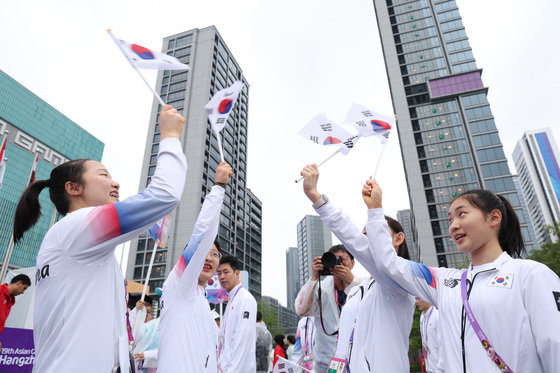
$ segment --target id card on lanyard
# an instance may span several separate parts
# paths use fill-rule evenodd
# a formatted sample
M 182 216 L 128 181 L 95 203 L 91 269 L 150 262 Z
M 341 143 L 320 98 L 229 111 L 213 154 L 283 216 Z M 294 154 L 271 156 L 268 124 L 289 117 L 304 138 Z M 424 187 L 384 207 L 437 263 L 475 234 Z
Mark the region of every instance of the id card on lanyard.
M 333 357 L 330 362 L 329 368 L 328 369 L 328 373 L 346 373 L 346 367 L 347 361 L 343 359 Z

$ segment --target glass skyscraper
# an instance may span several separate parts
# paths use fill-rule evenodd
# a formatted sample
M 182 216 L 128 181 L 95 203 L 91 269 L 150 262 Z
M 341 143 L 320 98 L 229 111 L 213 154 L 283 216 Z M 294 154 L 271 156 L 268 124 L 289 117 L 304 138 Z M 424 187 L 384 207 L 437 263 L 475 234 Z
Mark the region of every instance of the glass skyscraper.
M 550 128 L 526 131 L 518 142 L 513 153 L 514 162 L 519 175 L 520 183 L 538 239 L 540 245 L 551 241 L 550 235 L 545 228 L 560 222 L 560 153 Z
M 233 175 L 227 188 L 220 219 L 218 238 L 224 255 L 235 255 L 249 274 L 249 289 L 257 298 L 261 295 L 262 203 L 247 187 L 248 105 L 249 86 L 238 64 L 215 27 L 211 26 L 201 29 L 194 29 L 164 38 L 162 52 L 176 57 L 183 63 L 189 64 L 191 71 L 160 71 L 157 78 L 156 89 L 163 101 L 177 109 L 186 119 L 182 142 L 188 165 L 187 180 L 179 206 L 171 215 L 170 232 L 166 248 L 157 250 L 149 283 L 151 292 L 160 287 L 182 253 L 190 237 L 204 198 L 213 185 L 216 169 L 220 161 L 217 141 L 208 121 L 205 105 L 215 93 L 239 80 L 245 84 L 221 134 L 225 160 L 233 167 Z M 160 105 L 154 100 L 145 150 L 139 188 L 143 189 L 148 185 L 155 170 L 160 137 L 158 122 Z M 126 278 L 144 283 L 153 245 L 153 241 L 144 235 L 131 242 Z
M 374 4 L 394 109 L 398 117 L 397 127 L 409 193 L 411 211 L 414 217 L 418 249 L 422 259 L 426 264 L 436 266 L 459 266 L 469 262 L 466 255 L 458 252 L 448 233 L 448 208 L 451 200 L 464 191 L 476 188 L 485 188 L 507 197 L 517 211 L 522 223 L 522 229 L 528 250 L 535 244 L 530 237 L 528 226 L 522 213 L 523 198 L 517 194 L 487 97 L 487 89 L 481 80 L 482 70 L 477 67 L 455 0 L 374 0 Z
M 6 74 L 0 70 L 0 139 L 7 135 L 7 144 L 5 153 L 6 167 L 0 194 L 0 266 L 2 265 L 12 233 L 14 213 L 20 197 L 28 183 L 35 154 L 39 154 L 35 180 L 48 179 L 52 169 L 62 163 L 72 159 L 85 158 L 101 161 L 104 147 L 103 143 Z M 37 223 L 14 248 L 8 268 L 35 267 L 37 254 L 44 236 L 50 225 L 54 210 L 54 206 L 50 200 L 48 190 L 41 193 L 39 198 L 42 210 L 42 215 Z
M 295 310 L 295 300 L 299 291 L 301 287 L 299 280 L 298 250 L 298 247 L 290 247 L 286 252 L 286 273 L 287 295 L 287 307 Z
M 307 215 L 298 223 L 297 232 L 299 264 L 299 283 L 303 286 L 311 276 L 311 267 L 314 258 L 320 256 L 331 248 L 332 244 L 332 233 L 323 223 L 319 216 Z

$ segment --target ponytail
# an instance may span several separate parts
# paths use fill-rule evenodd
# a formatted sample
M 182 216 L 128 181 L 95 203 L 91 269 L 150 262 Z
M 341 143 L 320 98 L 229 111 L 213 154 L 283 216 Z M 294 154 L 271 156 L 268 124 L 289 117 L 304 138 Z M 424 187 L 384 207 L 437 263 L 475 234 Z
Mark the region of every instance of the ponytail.
M 452 201 L 453 202 L 459 198 L 463 198 L 471 204 L 487 214 L 496 209 L 501 211 L 502 219 L 498 235 L 498 240 L 502 250 L 507 252 L 511 256 L 515 258 L 520 257 L 526 252 L 519 220 L 513 208 L 507 198 L 487 190 L 475 189 L 464 192 Z
M 13 231 L 14 243 L 17 243 L 22 237 L 25 232 L 35 225 L 41 215 L 39 199 L 39 195 L 44 188 L 49 186 L 49 180 L 38 180 L 28 186 L 20 199 L 16 209 L 14 220 Z
M 385 216 L 388 225 L 391 229 L 393 233 L 401 233 L 401 231 L 404 235 L 404 230 L 401 224 L 396 220 L 388 216 Z M 407 243 L 406 242 L 406 238 L 399 246 L 397 250 L 397 255 L 405 259 L 410 260 L 410 256 Z
M 49 187 L 49 195 L 57 210 L 62 215 L 66 215 L 70 207 L 70 202 L 66 192 L 66 183 L 69 182 L 81 183 L 84 170 L 84 164 L 89 159 L 79 159 L 66 162 L 56 167 L 51 171 L 49 180 L 38 180 L 28 186 L 21 197 L 16 210 L 13 229 L 14 243 L 16 243 L 22 238 L 24 233 L 36 224 L 41 214 L 39 200 L 39 195 L 45 187 Z

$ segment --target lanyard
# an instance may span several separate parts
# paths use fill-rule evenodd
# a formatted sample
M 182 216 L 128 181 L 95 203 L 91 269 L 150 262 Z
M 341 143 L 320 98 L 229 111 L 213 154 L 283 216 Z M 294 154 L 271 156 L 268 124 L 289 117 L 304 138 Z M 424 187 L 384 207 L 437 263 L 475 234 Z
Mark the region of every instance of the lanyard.
M 428 315 L 424 322 L 424 333 L 426 340 L 426 344 L 428 341 L 428 326 L 429 320 L 433 311 L 434 306 L 432 306 Z
M 129 344 L 130 351 L 134 350 L 135 344 L 134 339 L 132 334 L 132 330 L 129 318 L 128 305 L 126 304 L 127 290 L 127 281 L 125 278 L 124 282 L 125 300 L 127 329 Z
M 464 271 L 461 277 L 461 295 L 465 312 L 469 321 L 481 343 L 483 347 L 486 351 L 493 362 L 497 365 L 501 372 L 510 373 L 514 373 L 505 362 L 494 349 L 488 340 L 477 321 L 469 305 L 467 297 L 467 288 L 466 283 L 467 271 Z
M 233 302 L 237 294 L 240 290 L 242 287 L 242 285 L 240 285 L 232 297 L 231 300 L 228 300 L 228 307 L 224 316 L 223 330 L 222 330 L 219 347 L 218 354 L 218 359 L 221 355 L 221 351 L 222 352 L 225 341 L 225 338 L 226 326 L 228 318 L 229 312 L 233 304 Z

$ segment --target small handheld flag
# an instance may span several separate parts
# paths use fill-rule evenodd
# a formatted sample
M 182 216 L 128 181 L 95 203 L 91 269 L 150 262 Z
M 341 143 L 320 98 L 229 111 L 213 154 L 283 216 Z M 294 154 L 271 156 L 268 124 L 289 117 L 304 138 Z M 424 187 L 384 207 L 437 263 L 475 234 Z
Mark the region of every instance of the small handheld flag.
M 313 372 L 299 365 L 280 356 L 278 356 L 278 359 L 275 366 L 274 365 L 273 373 L 290 373 L 309 372 Z
M 117 44 L 129 62 L 134 66 L 145 69 L 166 70 L 189 70 L 189 66 L 181 62 L 176 58 L 172 56 L 151 50 L 145 47 L 135 44 L 113 37 L 113 39 Z M 113 36 L 110 30 L 109 33 Z
M 223 129 L 228 118 L 244 85 L 241 81 L 236 81 L 229 87 L 221 90 L 216 93 L 205 106 L 213 130 L 217 134 Z
M 138 68 L 165 70 L 187 70 L 189 69 L 188 65 L 182 63 L 174 57 L 161 53 L 150 50 L 144 47 L 126 42 L 115 37 L 109 28 L 107 31 L 131 65 L 141 78 L 161 105 L 164 106 L 165 104 L 161 98 L 147 81 Z
M 208 280 L 206 288 L 206 296 L 209 303 L 217 304 L 222 303 L 228 300 L 228 297 L 226 289 L 222 288 L 218 279 L 216 273 L 213 277 Z
M 228 118 L 235 104 L 240 92 L 244 88 L 244 83 L 237 81 L 233 83 L 233 85 L 217 92 L 205 106 L 212 128 L 217 138 L 221 161 L 224 162 L 223 148 L 219 132 L 223 129 Z
M 168 235 L 168 231 L 170 220 L 170 215 L 167 215 L 154 224 L 148 231 L 149 236 L 155 241 L 160 248 L 165 248 L 167 240 Z
M 383 144 L 387 142 L 389 136 L 392 129 L 395 125 L 395 116 L 387 116 L 368 109 L 360 105 L 353 103 L 349 111 L 344 122 L 353 125 L 361 136 L 367 137 L 368 136 L 375 136 L 379 138 Z
M 347 154 L 353 147 L 359 138 L 359 135 L 354 135 L 339 125 L 330 120 L 323 114 L 318 114 L 300 130 L 298 134 L 317 144 L 321 145 L 330 146 L 337 149 L 343 154 Z

